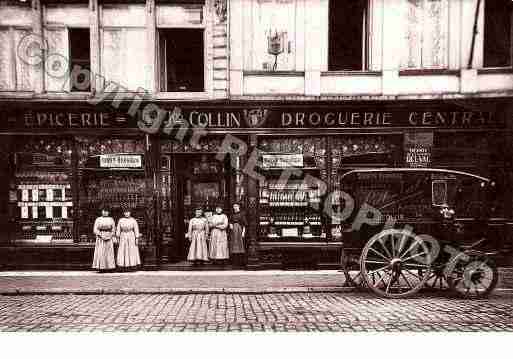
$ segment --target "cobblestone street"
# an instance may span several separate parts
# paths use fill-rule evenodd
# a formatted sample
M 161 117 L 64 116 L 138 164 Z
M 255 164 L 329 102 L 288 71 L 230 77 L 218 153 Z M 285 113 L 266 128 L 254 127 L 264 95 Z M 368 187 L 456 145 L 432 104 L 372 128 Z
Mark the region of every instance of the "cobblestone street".
M 278 293 L 274 294 L 182 294 L 86 295 L 8 295 L 0 297 L 0 331 L 65 331 L 69 332 L 96 331 L 234 331 L 239 332 L 254 331 L 293 332 L 316 331 L 503 331 L 513 331 L 513 297 L 509 295 L 496 295 L 487 300 L 461 300 L 433 295 L 401 300 L 389 300 L 377 298 L 365 293 Z

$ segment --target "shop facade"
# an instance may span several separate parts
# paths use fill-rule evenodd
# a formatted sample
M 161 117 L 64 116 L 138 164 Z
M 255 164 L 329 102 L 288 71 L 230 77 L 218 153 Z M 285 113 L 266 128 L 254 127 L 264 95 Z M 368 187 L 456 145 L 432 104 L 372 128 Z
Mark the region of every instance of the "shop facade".
M 2 124 L 2 184 L 0 247 L 2 268 L 89 268 L 95 239 L 91 229 L 101 206 L 107 205 L 116 219 L 121 216 L 121 208 L 130 207 L 144 236 L 140 246 L 144 269 L 172 268 L 188 269 L 186 227 L 195 207 L 202 207 L 208 215 L 219 204 L 230 216 L 232 203 L 240 203 L 248 219 L 246 242 L 248 269 L 283 268 L 336 268 L 339 264 L 340 250 L 351 234 L 350 223 L 339 222 L 330 214 L 333 209 L 343 207 L 340 195 L 345 189 L 340 179 L 348 170 L 362 168 L 438 168 L 469 172 L 505 183 L 510 176 L 509 145 L 511 133 L 503 109 L 508 104 L 501 100 L 483 100 L 478 103 L 419 101 L 332 103 L 263 102 L 256 106 L 254 102 L 170 103 L 141 104 L 140 110 L 130 114 L 128 106 L 115 108 L 104 105 L 7 103 Z M 423 207 L 430 204 L 415 200 L 384 213 L 399 224 L 418 220 Z M 510 246 L 508 223 L 511 216 L 511 192 L 505 185 L 495 226 L 501 227 L 503 246 Z M 376 197 L 376 183 L 362 184 L 358 195 L 378 209 L 385 199 Z M 463 217 L 471 217 L 463 205 L 460 210 Z

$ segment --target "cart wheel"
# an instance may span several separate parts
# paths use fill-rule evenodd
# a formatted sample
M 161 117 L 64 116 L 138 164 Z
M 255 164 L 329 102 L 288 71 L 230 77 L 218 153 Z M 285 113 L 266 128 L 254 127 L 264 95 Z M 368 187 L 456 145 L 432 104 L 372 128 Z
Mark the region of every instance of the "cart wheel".
M 428 278 L 425 284 L 425 288 L 434 290 L 435 289 L 444 290 L 449 288 L 446 275 L 445 275 L 443 267 L 434 267 L 436 268 L 432 268 L 431 273 Z M 419 276 L 423 276 L 424 271 L 421 269 L 419 269 Z
M 374 235 L 367 243 L 362 251 L 360 263 L 364 281 L 371 290 L 378 295 L 391 298 L 402 298 L 413 294 L 422 288 L 431 275 L 430 265 L 431 261 L 431 254 L 424 240 L 410 232 L 393 229 L 389 229 Z
M 341 264 L 344 275 L 346 280 L 344 286 L 349 287 L 361 288 L 365 286 L 365 283 L 361 274 L 360 267 L 359 258 L 353 255 L 349 255 L 342 249 L 341 260 Z
M 450 287 L 456 295 L 462 298 L 474 299 L 485 298 L 493 291 L 497 284 L 498 280 L 498 273 L 497 266 L 491 258 L 483 253 L 467 251 L 459 254 L 448 264 L 447 273 L 447 279 Z

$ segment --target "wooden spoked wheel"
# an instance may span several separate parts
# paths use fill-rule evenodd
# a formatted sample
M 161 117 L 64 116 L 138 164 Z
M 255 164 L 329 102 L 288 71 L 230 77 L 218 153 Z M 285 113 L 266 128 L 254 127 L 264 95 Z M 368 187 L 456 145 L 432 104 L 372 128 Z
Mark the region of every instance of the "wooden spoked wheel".
M 425 284 L 425 288 L 432 290 L 444 290 L 449 288 L 448 281 L 447 283 L 447 278 L 444 271 L 444 267 L 433 267 L 430 274 Z M 423 269 L 419 270 L 419 275 L 422 276 L 423 274 Z
M 349 287 L 361 288 L 365 286 L 365 284 L 362 274 L 361 276 L 359 257 L 353 254 L 349 254 L 342 249 L 341 258 L 341 266 L 344 273 L 345 279 L 344 286 Z
M 493 260 L 484 254 L 475 252 L 462 252 L 455 257 L 448 265 L 447 274 L 448 272 L 447 280 L 452 291 L 458 296 L 462 298 L 477 299 L 487 297 L 496 287 L 498 280 L 498 272 L 497 267 Z
M 389 229 L 374 235 L 367 243 L 362 252 L 360 260 L 361 273 L 367 286 L 377 295 L 390 298 L 400 298 L 412 295 L 422 288 L 431 275 L 431 254 L 424 240 L 408 231 Z

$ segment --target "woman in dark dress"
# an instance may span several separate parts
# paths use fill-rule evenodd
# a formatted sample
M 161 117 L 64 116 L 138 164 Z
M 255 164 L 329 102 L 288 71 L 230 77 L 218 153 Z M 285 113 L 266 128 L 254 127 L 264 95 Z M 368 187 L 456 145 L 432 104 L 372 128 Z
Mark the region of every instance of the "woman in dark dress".
M 233 259 L 233 264 L 236 266 L 243 267 L 245 264 L 245 236 L 246 228 L 247 224 L 245 216 L 241 211 L 239 204 L 235 203 L 233 206 L 233 211 L 230 220 L 230 239 L 229 243 L 230 249 L 230 254 Z

